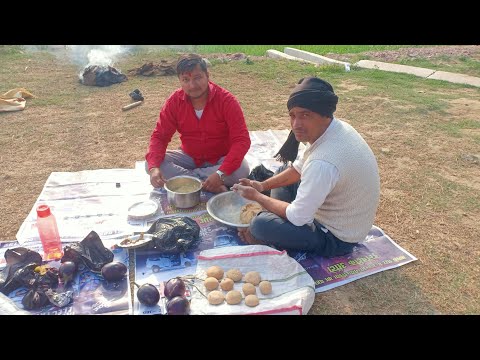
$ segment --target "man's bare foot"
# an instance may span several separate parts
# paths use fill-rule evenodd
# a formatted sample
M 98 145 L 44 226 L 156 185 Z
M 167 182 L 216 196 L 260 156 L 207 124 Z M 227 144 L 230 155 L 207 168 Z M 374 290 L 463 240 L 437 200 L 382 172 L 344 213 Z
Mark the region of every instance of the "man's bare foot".
M 254 238 L 249 229 L 250 228 L 237 228 L 238 230 L 238 234 L 241 240 L 246 243 L 252 245 L 263 245 L 264 243 Z
M 246 242 L 245 237 L 245 232 L 249 229 L 247 228 L 237 228 L 238 232 L 238 235 L 242 241 L 242 242 Z

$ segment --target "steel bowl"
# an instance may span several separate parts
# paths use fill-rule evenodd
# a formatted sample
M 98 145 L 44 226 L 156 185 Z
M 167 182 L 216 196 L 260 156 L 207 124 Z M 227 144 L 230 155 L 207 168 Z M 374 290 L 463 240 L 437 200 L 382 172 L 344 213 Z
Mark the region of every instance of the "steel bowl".
M 235 192 L 231 191 L 227 191 L 216 195 L 209 199 L 207 203 L 207 211 L 214 219 L 226 225 L 241 228 L 246 228 L 250 226 L 249 224 L 242 223 L 240 219 L 241 208 L 248 203 L 256 203 L 255 201 L 247 200 Z
M 167 197 L 169 204 L 178 208 L 190 208 L 195 206 L 200 203 L 200 196 L 201 192 L 202 184 L 201 180 L 197 178 L 189 176 L 177 176 L 170 179 L 163 185 L 167 192 Z M 178 192 L 178 189 L 184 186 L 188 186 L 189 185 L 196 186 L 196 190 L 189 192 Z

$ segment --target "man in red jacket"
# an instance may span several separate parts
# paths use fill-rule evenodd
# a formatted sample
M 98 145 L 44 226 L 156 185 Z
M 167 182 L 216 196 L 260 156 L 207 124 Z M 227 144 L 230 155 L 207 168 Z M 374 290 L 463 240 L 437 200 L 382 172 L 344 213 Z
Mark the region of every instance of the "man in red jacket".
M 231 186 L 249 175 L 249 166 L 244 157 L 249 149 L 251 141 L 240 104 L 232 94 L 209 80 L 209 74 L 206 63 L 201 57 L 195 54 L 189 54 L 181 57 L 177 64 L 177 72 L 181 87 L 168 97 L 162 108 L 155 128 L 152 134 L 146 159 L 151 184 L 155 187 L 162 187 L 165 181 L 174 176 L 187 175 L 202 179 L 204 190 L 216 193 L 227 191 L 227 186 Z M 181 150 L 166 150 L 173 135 L 177 130 L 180 134 Z

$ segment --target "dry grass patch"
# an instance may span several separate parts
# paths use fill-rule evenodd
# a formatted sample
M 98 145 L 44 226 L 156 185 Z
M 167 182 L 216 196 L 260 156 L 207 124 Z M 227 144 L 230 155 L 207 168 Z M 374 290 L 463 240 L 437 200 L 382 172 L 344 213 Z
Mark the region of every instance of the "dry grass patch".
M 342 93 L 346 93 L 352 91 L 364 89 L 365 87 L 349 80 L 347 80 L 339 83 L 337 89 L 339 90 L 335 92 Z
M 454 116 L 459 117 L 466 115 L 466 114 L 471 115 L 475 115 L 474 118 L 480 122 L 480 100 L 476 99 L 468 98 L 459 98 L 448 101 L 451 104 L 448 110 L 449 114 Z

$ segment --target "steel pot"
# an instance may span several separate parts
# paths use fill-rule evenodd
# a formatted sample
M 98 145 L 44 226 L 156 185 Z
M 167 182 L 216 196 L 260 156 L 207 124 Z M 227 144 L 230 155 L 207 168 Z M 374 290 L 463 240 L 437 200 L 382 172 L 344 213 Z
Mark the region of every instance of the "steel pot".
M 201 180 L 197 178 L 189 176 L 178 176 L 170 178 L 164 185 L 167 192 L 167 197 L 169 204 L 178 208 L 190 208 L 195 206 L 200 203 L 200 196 L 202 185 Z M 193 191 L 189 192 L 179 192 L 178 190 L 185 186 L 191 186 L 197 188 Z

